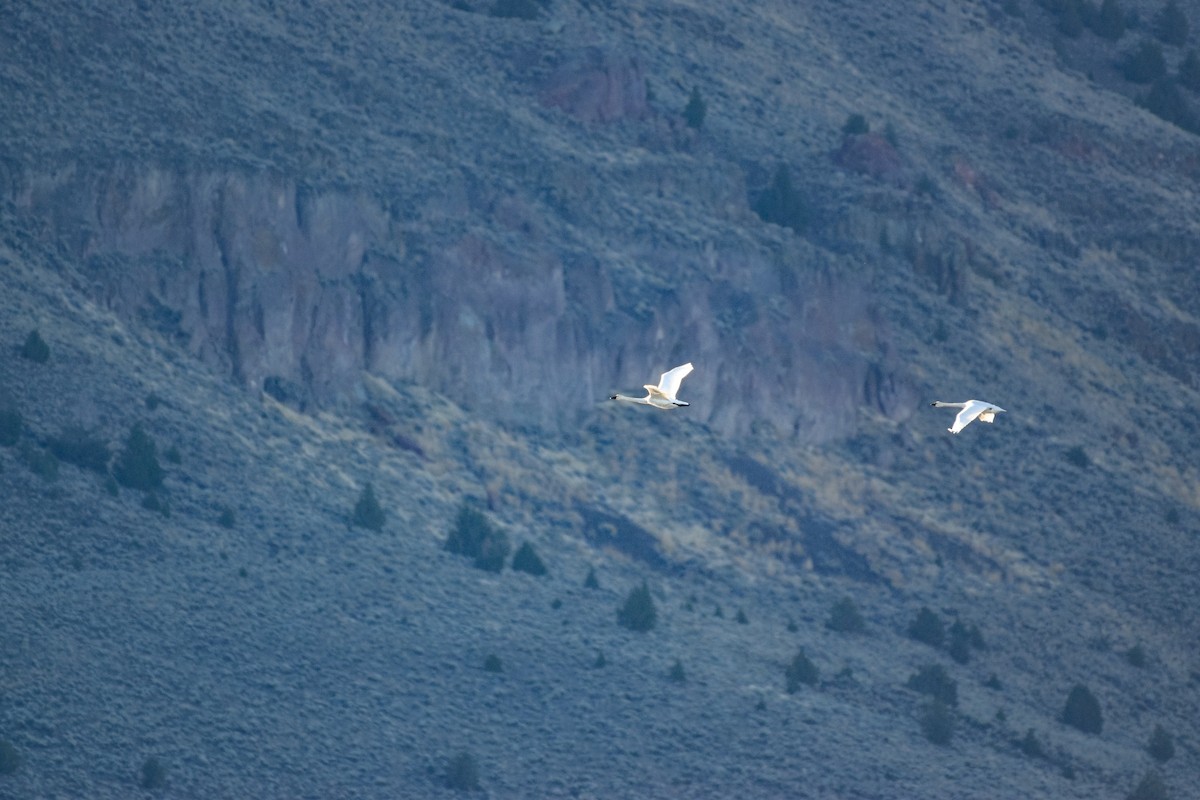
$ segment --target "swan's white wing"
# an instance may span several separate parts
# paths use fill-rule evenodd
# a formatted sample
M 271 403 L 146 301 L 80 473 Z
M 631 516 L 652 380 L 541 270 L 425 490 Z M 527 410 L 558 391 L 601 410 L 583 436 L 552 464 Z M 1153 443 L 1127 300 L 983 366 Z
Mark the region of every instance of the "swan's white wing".
M 953 425 L 949 430 L 953 433 L 958 433 L 983 413 L 988 410 L 989 404 L 979 401 L 973 400 L 968 402 L 956 416 Z
M 683 380 L 693 369 L 691 362 L 678 366 L 662 374 L 657 388 L 668 400 L 674 400 Z

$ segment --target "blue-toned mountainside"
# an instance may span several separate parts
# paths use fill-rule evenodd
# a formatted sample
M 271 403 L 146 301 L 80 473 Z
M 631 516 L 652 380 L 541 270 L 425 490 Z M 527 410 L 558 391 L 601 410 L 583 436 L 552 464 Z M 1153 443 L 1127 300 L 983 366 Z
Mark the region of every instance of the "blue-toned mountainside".
M 1194 412 L 1200 400 L 1200 116 L 1200 8 L 1154 1 L 988 0 L 723 4 L 585 1 L 68 3 L 50 0 L 0 11 L 0 747 L 0 797 L 450 797 L 470 788 L 487 797 L 1188 798 L 1200 769 L 1200 480 Z M 673 412 L 605 401 L 692 361 Z M 928 404 L 977 397 L 1009 411 L 951 436 L 952 411 Z

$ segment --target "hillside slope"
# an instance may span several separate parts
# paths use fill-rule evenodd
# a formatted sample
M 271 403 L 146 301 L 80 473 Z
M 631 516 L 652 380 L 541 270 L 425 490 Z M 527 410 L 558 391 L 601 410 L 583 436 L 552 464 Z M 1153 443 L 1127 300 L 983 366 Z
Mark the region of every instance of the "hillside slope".
M 22 762 L 0 785 L 11 796 L 130 797 L 148 756 L 167 764 L 167 796 L 436 797 L 453 753 L 471 751 L 491 796 L 1124 797 L 1152 768 L 1182 798 L 1199 770 L 1197 487 L 1195 409 L 1200 235 L 1193 210 L 1200 140 L 1138 108 L 1117 75 L 1089 78 L 1072 64 L 1118 57 L 1147 27 L 1110 44 L 1088 32 L 1064 46 L 1041 5 L 852 3 L 706 8 L 696 4 L 541 4 L 534 19 L 497 18 L 484 3 L 390 5 L 363 0 L 337 10 L 202 2 L 187 8 L 52 3 L 14 10 L 3 33 L 1 110 L 11 131 L 0 152 L 0 408 L 22 419 L 0 456 L 4 689 L 0 733 Z M 146 494 L 52 456 L 68 438 L 91 435 L 114 457 L 139 421 L 167 453 L 165 489 Z M 482 572 L 441 547 L 464 500 L 545 558 L 549 576 Z M 958 687 L 952 741 L 938 746 L 921 734 L 926 699 L 907 682 L 927 665 L 940 665 Z M 670 414 L 603 403 L 687 359 L 698 366 L 681 393 L 693 406 Z M 923 606 L 979 635 L 966 653 L 916 642 L 906 631 Z M 982 395 L 1010 412 L 949 436 L 950 415 L 926 404 Z M 624 595 L 645 580 L 654 592 L 660 624 L 642 635 L 616 625 Z M 1100 699 L 1104 730 L 1085 734 L 1058 719 L 1076 683 Z M 357 495 L 370 482 L 389 515 L 381 533 L 347 524 Z M 858 635 L 826 628 L 834 603 L 853 596 L 867 623 Z M 801 648 L 820 669 L 817 684 L 785 692 L 785 669 Z M 1145 750 L 1157 724 L 1174 736 L 1175 757 L 1159 765 Z M 35 328 L 50 346 L 45 364 L 18 353 Z M 682 114 L 694 88 L 707 106 L 699 127 Z M 796 192 L 779 203 L 782 167 Z

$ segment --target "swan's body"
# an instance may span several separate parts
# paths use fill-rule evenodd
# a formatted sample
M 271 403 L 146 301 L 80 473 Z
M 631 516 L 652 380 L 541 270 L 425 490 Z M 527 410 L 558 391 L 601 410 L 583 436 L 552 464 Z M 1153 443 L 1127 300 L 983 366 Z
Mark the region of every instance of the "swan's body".
M 647 391 L 646 397 L 635 397 L 618 394 L 611 395 L 609 399 L 649 405 L 664 410 L 690 405 L 689 403 L 675 399 L 676 395 L 684 378 L 693 370 L 693 365 L 689 362 L 663 373 L 657 386 L 648 384 L 643 386 Z
M 934 401 L 931 405 L 935 407 L 948 407 L 961 409 L 957 415 L 952 426 L 947 430 L 954 434 L 958 433 L 970 423 L 976 419 L 988 423 L 993 423 L 996 413 L 1006 412 L 1006 410 L 988 402 L 974 399 L 958 403 L 950 402 Z

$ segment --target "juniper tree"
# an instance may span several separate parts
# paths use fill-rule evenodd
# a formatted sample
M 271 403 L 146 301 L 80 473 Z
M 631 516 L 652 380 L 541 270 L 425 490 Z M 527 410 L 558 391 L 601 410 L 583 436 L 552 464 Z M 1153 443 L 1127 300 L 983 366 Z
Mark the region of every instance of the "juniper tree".
M 385 513 L 376 498 L 372 483 L 367 483 L 362 489 L 353 511 L 352 525 L 370 530 L 381 531 L 385 521 Z
M 655 605 L 647 585 L 644 581 L 641 585 L 631 590 L 624 604 L 618 611 L 618 621 L 621 625 L 634 631 L 643 632 L 651 630 L 656 625 L 657 615 Z
M 1061 718 L 1063 722 L 1086 733 L 1100 734 L 1102 730 L 1103 722 L 1099 701 L 1084 684 L 1076 684 L 1069 693 Z
M 157 456 L 157 449 L 154 441 L 145 431 L 139 422 L 132 428 L 123 450 L 118 456 L 114 466 L 113 473 L 118 482 L 125 487 L 147 491 L 153 491 L 162 485 L 164 474 Z

